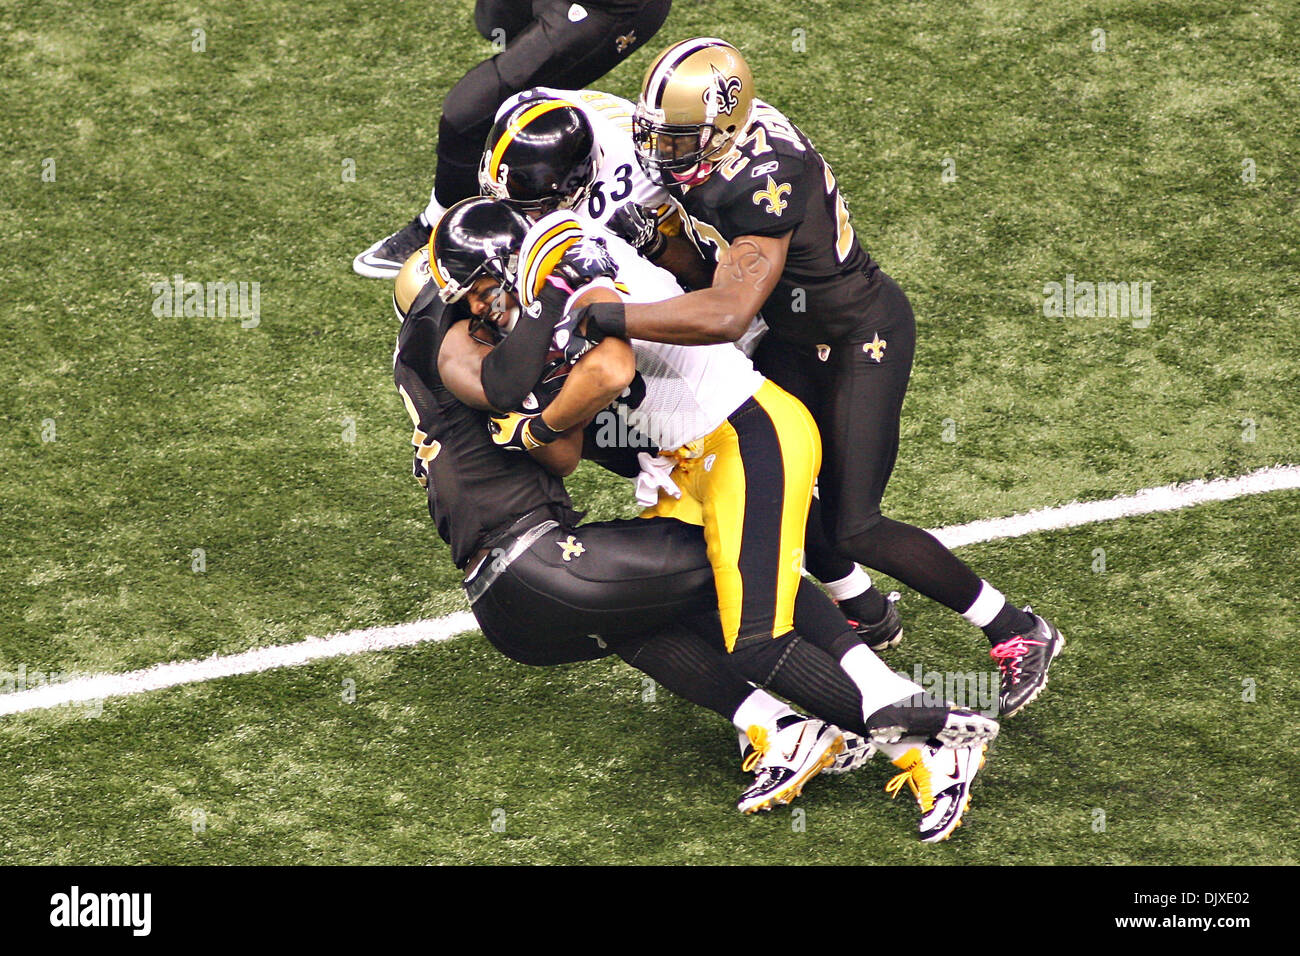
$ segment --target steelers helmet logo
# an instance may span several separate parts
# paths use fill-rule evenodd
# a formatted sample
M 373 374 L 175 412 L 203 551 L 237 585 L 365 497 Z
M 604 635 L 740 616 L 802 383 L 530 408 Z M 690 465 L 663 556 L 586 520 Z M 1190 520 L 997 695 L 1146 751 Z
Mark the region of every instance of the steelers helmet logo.
M 712 84 L 702 93 L 706 107 L 711 107 L 716 113 L 729 115 L 734 112 L 739 104 L 738 95 L 742 87 L 742 80 L 737 76 L 726 76 L 715 66 L 711 64 L 712 78 Z

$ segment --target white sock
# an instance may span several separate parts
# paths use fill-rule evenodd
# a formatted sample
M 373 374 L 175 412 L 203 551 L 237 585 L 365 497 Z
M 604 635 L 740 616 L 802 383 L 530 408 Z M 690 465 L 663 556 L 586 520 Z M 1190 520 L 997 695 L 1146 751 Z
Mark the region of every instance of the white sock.
M 839 663 L 858 688 L 863 700 L 863 716 L 864 720 L 882 707 L 912 699 L 915 695 L 924 693 L 921 686 L 895 673 L 872 651 L 863 644 L 858 644 L 843 655 Z
M 894 761 L 906 754 L 910 750 L 921 745 L 915 742 L 909 743 L 900 742 L 892 744 L 877 744 L 877 751 L 885 755 L 889 760 Z
M 755 689 L 742 703 L 733 716 L 732 721 L 737 730 L 744 734 L 751 725 L 758 725 L 775 732 L 777 720 L 788 715 L 797 715 L 787 705 L 761 690 Z
M 430 200 L 424 211 L 421 215 L 422 220 L 426 226 L 434 227 L 446 210 L 434 197 L 431 191 Z
M 855 564 L 853 571 L 848 575 L 836 581 L 822 582 L 828 594 L 836 601 L 843 601 L 857 596 L 866 592 L 872 585 L 871 577 L 860 567 Z
M 983 628 L 989 624 L 1003 608 L 1006 602 L 1004 595 L 986 581 L 981 580 L 981 589 L 976 599 L 969 609 L 962 615 L 968 622 L 977 627 Z

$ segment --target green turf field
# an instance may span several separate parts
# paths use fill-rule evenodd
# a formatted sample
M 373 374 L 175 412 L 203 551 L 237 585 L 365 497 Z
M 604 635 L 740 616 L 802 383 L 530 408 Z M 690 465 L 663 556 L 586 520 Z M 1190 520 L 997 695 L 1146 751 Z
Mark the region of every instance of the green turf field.
M 350 257 L 416 212 L 431 186 L 441 96 L 490 46 L 472 30 L 470 0 L 413 5 L 348 2 L 29 4 L 0 0 L 0 364 L 0 671 L 115 672 L 447 614 L 465 605 L 410 471 L 409 423 L 392 387 L 390 286 L 352 274 Z M 941 848 L 917 843 L 915 802 L 884 797 L 887 763 L 813 783 L 794 807 L 751 820 L 734 811 L 743 778 L 729 727 L 661 691 L 648 700 L 639 674 L 614 661 L 535 671 L 501 658 L 478 636 L 109 700 L 97 718 L 73 707 L 0 717 L 8 781 L 0 789 L 0 863 L 597 862 L 1300 863 L 1295 801 L 1300 491 L 967 547 L 961 555 L 1004 591 L 1049 613 L 1070 641 L 1044 698 L 1004 725 L 963 828 Z M 786 3 L 678 0 L 662 33 L 600 86 L 634 98 L 644 66 L 664 44 L 696 34 L 723 35 L 747 54 L 762 96 L 788 113 L 829 157 L 865 245 L 912 297 L 921 333 L 899 460 L 886 503 L 893 516 L 932 527 L 1300 460 L 1300 275 L 1297 239 L 1300 8 L 1291 2 Z M 953 615 L 907 593 L 908 636 L 890 664 L 959 671 L 991 667 L 983 637 Z M 1044 286 L 1067 278 L 1151 284 L 1151 318 L 1045 315 Z M 154 283 L 258 282 L 258 317 L 157 315 Z M 570 489 L 597 519 L 633 513 L 619 481 L 583 467 Z

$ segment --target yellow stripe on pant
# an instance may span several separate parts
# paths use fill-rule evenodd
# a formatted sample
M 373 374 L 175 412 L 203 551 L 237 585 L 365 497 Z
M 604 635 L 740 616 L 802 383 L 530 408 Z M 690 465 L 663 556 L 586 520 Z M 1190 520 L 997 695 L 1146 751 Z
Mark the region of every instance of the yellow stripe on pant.
M 669 517 L 703 526 L 709 559 L 714 569 L 723 634 L 729 652 L 739 643 L 782 636 L 793 629 L 793 610 L 802 570 L 807 515 L 821 458 L 820 436 L 813 418 L 799 401 L 771 382 L 764 382 L 754 396 L 709 435 L 669 455 L 678 459 L 671 476 L 682 492 L 680 500 L 661 492 L 658 503 L 644 512 L 642 517 Z

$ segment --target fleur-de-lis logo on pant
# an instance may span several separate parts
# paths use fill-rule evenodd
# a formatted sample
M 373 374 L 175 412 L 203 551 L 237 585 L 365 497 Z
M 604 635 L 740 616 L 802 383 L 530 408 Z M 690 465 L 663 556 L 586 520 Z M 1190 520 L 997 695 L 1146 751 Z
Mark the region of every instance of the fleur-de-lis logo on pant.
M 562 558 L 566 562 L 585 553 L 585 547 L 581 542 L 577 541 L 575 536 L 571 534 L 566 540 L 555 543 L 562 549 Z
M 881 339 L 878 334 L 874 334 L 872 342 L 863 344 L 862 349 L 871 359 L 877 363 L 882 361 L 884 352 L 887 345 L 886 340 Z

